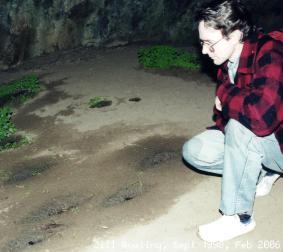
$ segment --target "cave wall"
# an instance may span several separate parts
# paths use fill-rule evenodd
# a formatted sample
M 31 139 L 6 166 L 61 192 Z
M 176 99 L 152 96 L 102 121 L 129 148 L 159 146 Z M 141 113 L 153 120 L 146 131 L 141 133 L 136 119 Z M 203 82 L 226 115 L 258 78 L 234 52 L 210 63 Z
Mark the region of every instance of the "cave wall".
M 147 41 L 183 43 L 192 43 L 196 39 L 192 17 L 193 10 L 204 0 L 107 0 L 0 0 L 0 61 L 6 65 L 13 65 L 27 58 L 49 53 L 58 50 L 73 48 L 80 46 L 93 46 L 97 47 L 121 45 L 138 41 Z M 267 30 L 282 27 L 283 22 L 281 5 L 279 0 L 268 1 L 264 0 L 246 0 L 247 4 L 253 12 L 255 22 Z

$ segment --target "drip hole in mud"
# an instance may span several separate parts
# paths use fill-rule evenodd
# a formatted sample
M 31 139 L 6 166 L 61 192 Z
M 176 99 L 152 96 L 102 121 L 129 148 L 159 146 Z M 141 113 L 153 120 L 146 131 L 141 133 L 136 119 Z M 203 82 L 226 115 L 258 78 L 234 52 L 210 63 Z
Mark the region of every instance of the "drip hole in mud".
M 109 207 L 120 204 L 125 202 L 130 201 L 141 195 L 145 192 L 145 184 L 144 186 L 141 182 L 137 182 L 123 188 L 119 190 L 115 193 L 108 197 L 104 200 L 103 205 L 105 207 Z

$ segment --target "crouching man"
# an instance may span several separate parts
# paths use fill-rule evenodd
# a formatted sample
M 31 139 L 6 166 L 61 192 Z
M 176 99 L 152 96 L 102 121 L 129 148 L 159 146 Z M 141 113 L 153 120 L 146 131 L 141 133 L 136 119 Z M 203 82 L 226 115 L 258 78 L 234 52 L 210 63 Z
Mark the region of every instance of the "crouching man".
M 228 240 L 253 230 L 256 225 L 253 215 L 253 208 L 255 197 L 268 194 L 273 184 L 283 171 L 283 44 L 280 40 L 280 32 L 266 35 L 256 30 L 250 20 L 250 15 L 244 5 L 238 0 L 215 0 L 201 7 L 196 16 L 198 26 L 199 36 L 203 54 L 207 54 L 219 68 L 214 111 L 215 125 L 185 143 L 183 147 L 183 157 L 190 164 L 200 170 L 222 175 L 220 211 L 221 215 L 219 219 L 208 224 L 199 226 L 199 235 L 203 240 L 212 242 Z

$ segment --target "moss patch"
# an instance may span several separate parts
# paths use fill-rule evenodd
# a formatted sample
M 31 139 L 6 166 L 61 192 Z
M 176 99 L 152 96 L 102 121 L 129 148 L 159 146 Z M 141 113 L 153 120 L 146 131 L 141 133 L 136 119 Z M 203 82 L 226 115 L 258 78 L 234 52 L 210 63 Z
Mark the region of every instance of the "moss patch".
M 149 47 L 147 48 L 143 48 L 138 51 L 138 58 L 139 62 L 143 67 L 150 68 L 168 69 L 174 67 L 178 67 L 192 70 L 196 70 L 200 69 L 200 65 L 198 57 L 195 54 L 184 51 L 186 50 L 176 48 L 171 46 L 161 45 Z
M 103 97 L 97 96 L 95 97 L 91 99 L 90 98 L 89 104 L 88 102 L 90 108 L 99 108 L 112 105 L 112 101 L 105 98 Z
M 15 103 L 22 103 L 24 102 L 35 95 L 39 90 L 40 89 L 38 77 L 34 75 L 29 75 L 17 80 L 11 82 L 6 84 L 1 84 L 0 87 L 0 106 L 2 106 L 6 104 Z

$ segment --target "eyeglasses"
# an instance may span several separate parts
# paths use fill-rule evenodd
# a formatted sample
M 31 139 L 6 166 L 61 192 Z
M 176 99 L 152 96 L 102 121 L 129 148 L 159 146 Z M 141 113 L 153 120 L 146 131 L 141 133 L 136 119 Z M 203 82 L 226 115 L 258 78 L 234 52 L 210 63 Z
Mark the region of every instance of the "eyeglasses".
M 208 46 L 209 51 L 213 53 L 214 51 L 215 53 L 215 49 L 214 46 L 222 40 L 225 38 L 223 37 L 214 43 L 210 45 L 209 44 L 204 42 L 205 41 L 200 41 L 200 44 L 203 48 L 204 45 Z

